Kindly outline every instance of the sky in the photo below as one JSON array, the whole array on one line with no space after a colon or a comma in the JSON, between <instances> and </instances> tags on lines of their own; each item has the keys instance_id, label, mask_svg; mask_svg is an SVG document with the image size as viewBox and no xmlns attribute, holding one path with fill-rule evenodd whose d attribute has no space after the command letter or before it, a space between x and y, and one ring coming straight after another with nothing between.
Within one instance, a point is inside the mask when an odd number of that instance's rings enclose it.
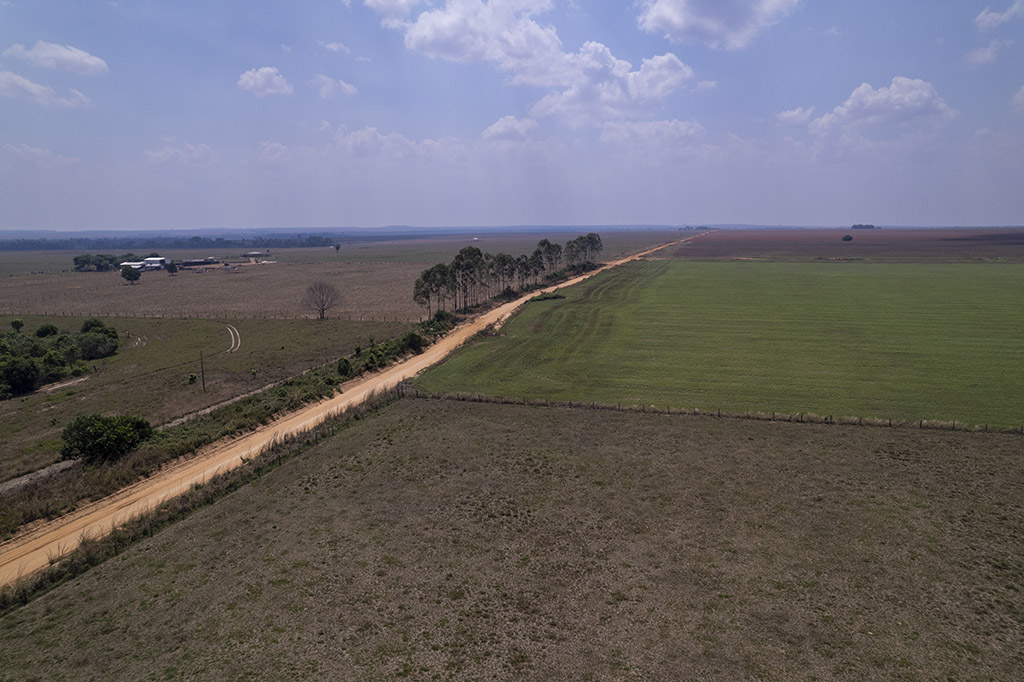
<instances>
[{"instance_id":1,"label":"sky","mask_svg":"<svg viewBox=\"0 0 1024 682\"><path fill-rule=\"evenodd\" d=\"M281 227L696 224L825 225L1024 225L1024 0L638 0L622 2L575 0L164 0L0 0L0 229L195 229Z\"/></svg>"}]
</instances>

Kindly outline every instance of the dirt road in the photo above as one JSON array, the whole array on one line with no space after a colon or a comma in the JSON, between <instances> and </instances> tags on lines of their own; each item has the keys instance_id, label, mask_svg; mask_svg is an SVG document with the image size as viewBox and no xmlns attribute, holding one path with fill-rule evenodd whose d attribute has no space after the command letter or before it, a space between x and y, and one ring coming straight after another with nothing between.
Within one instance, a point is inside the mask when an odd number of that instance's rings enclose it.
<instances>
[{"instance_id":1,"label":"dirt road","mask_svg":"<svg viewBox=\"0 0 1024 682\"><path fill-rule=\"evenodd\" d=\"M420 354L371 376L355 379L342 386L343 393L332 398L300 409L238 438L219 442L205 448L193 459L171 464L160 472L113 495L85 506L73 513L34 528L0 545L0 586L45 567L51 560L76 547L82 537L98 537L130 519L180 494L222 472L238 467L276 439L308 430L322 421L366 400L373 393L388 390L439 362L473 335L492 324L500 324L529 299L541 292L536 291L491 310L461 325ZM544 291L574 285L602 271L640 258L660 249L694 239L699 234L624 258Z\"/></svg>"}]
</instances>

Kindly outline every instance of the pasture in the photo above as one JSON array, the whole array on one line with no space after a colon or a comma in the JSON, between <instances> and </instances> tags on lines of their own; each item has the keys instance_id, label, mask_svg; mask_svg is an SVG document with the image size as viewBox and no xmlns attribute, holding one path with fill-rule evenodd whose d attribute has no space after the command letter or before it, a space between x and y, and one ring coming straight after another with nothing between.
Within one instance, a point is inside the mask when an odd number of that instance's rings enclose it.
<instances>
[{"instance_id":1,"label":"pasture","mask_svg":"<svg viewBox=\"0 0 1024 682\"><path fill-rule=\"evenodd\" d=\"M772 680L1013 679L1024 666L1019 585L1024 577L1024 491L1019 436L726 420L711 418L409 399L382 408L216 503L0 618L0 679L461 679L602 680L633 679Z\"/></svg>"},{"instance_id":2,"label":"pasture","mask_svg":"<svg viewBox=\"0 0 1024 682\"><path fill-rule=\"evenodd\" d=\"M698 262L662 260L630 264L563 291L565 299L531 302L494 337L480 339L417 380L416 387L428 391L631 405L655 405L708 411L804 413L912 421L927 420L1019 427L1024 421L1024 333L1024 269L1018 265Z\"/></svg>"},{"instance_id":3,"label":"pasture","mask_svg":"<svg viewBox=\"0 0 1024 682\"><path fill-rule=\"evenodd\" d=\"M402 322L354 322L342 320L173 320L130 318L104 319L119 330L121 347L116 355L91 363L96 370L78 379L43 388L35 393L0 403L0 418L5 432L0 442L0 482L59 460L60 432L79 413L139 414L158 426L284 379L352 352L356 345L368 346L371 339L381 341L407 331L410 325ZM46 322L77 331L84 318L23 316L27 335ZM200 375L200 351L207 376L205 393L200 379L188 384L189 374ZM241 343L233 353L228 323L238 329ZM0 325L7 329L11 316L0 316Z\"/></svg>"}]
</instances>

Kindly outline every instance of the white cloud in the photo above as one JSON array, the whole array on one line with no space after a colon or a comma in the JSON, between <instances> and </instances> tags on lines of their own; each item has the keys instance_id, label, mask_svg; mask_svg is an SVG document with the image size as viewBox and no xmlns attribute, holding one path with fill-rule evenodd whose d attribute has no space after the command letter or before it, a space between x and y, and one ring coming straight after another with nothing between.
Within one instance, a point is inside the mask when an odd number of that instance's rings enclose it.
<instances>
[{"instance_id":1,"label":"white cloud","mask_svg":"<svg viewBox=\"0 0 1024 682\"><path fill-rule=\"evenodd\" d=\"M422 12L413 21L401 24L407 48L432 57L457 62L489 62L508 75L509 84L559 89L536 103L531 112L533 117L559 115L575 126L639 114L642 106L664 98L680 87L682 82L694 77L692 69L671 53L643 60L639 70L634 71L629 62L616 58L606 46L597 42L586 42L577 53L565 52L554 26L539 24L534 17L551 9L553 0L449 0L443 7Z\"/></svg>"},{"instance_id":2,"label":"white cloud","mask_svg":"<svg viewBox=\"0 0 1024 682\"><path fill-rule=\"evenodd\" d=\"M503 117L483 131L482 137L491 140L525 140L532 136L539 127L536 121L530 118L520 119L510 115Z\"/></svg>"},{"instance_id":3,"label":"white cloud","mask_svg":"<svg viewBox=\"0 0 1024 682\"><path fill-rule=\"evenodd\" d=\"M1012 104L1015 111L1019 113L1024 113L1024 86L1021 86L1020 90L1017 92L1012 101Z\"/></svg>"},{"instance_id":4,"label":"white cloud","mask_svg":"<svg viewBox=\"0 0 1024 682\"><path fill-rule=\"evenodd\" d=\"M401 27L404 23L405 19L415 5L419 4L420 0L365 0L366 6L382 15L382 25L389 28L396 28Z\"/></svg>"},{"instance_id":5,"label":"white cloud","mask_svg":"<svg viewBox=\"0 0 1024 682\"><path fill-rule=\"evenodd\" d=\"M323 41L319 41L319 44L325 49L332 52L342 52L346 54L350 54L351 50L347 46L340 42L334 42L324 43Z\"/></svg>"},{"instance_id":6,"label":"white cloud","mask_svg":"<svg viewBox=\"0 0 1024 682\"><path fill-rule=\"evenodd\" d=\"M90 102L87 97L75 89L70 89L70 97L58 97L52 87L37 84L11 72L4 71L0 73L0 96L30 100L47 107L64 108L73 108L89 106Z\"/></svg>"},{"instance_id":7,"label":"white cloud","mask_svg":"<svg viewBox=\"0 0 1024 682\"><path fill-rule=\"evenodd\" d=\"M104 60L80 49L67 45L61 45L38 41L31 49L26 49L22 44L14 44L3 52L4 56L25 60L46 68L72 72L84 75L96 75L107 72L109 68Z\"/></svg>"},{"instance_id":8,"label":"white cloud","mask_svg":"<svg viewBox=\"0 0 1024 682\"><path fill-rule=\"evenodd\" d=\"M293 88L275 67L264 66L257 69L251 69L243 73L239 78L237 83L239 88L252 92L259 97L278 94L289 94L293 92Z\"/></svg>"},{"instance_id":9,"label":"white cloud","mask_svg":"<svg viewBox=\"0 0 1024 682\"><path fill-rule=\"evenodd\" d=\"M701 92L716 89L717 87L717 81L709 80L704 80L706 81L701 81L696 84L696 90Z\"/></svg>"},{"instance_id":10,"label":"white cloud","mask_svg":"<svg viewBox=\"0 0 1024 682\"><path fill-rule=\"evenodd\" d=\"M805 108L800 106L794 109L781 112L776 115L776 120L779 124L786 125L806 125L810 120L814 110L814 106Z\"/></svg>"},{"instance_id":11,"label":"white cloud","mask_svg":"<svg viewBox=\"0 0 1024 682\"><path fill-rule=\"evenodd\" d=\"M211 148L205 144L184 143L179 145L172 139L168 139L163 147L158 150L145 150L142 155L150 162L158 164L167 163L174 163L185 166L201 166L210 164L216 161L217 157Z\"/></svg>"},{"instance_id":12,"label":"white cloud","mask_svg":"<svg viewBox=\"0 0 1024 682\"><path fill-rule=\"evenodd\" d=\"M571 84L567 89L547 95L534 105L530 113L536 117L556 115L563 117L572 127L635 116L642 112L642 106L670 94L685 80L693 78L693 71L672 53L644 60L640 71L632 71L630 63L616 58L604 44L588 41L572 59L578 70Z\"/></svg>"},{"instance_id":13,"label":"white cloud","mask_svg":"<svg viewBox=\"0 0 1024 682\"><path fill-rule=\"evenodd\" d=\"M674 120L611 122L607 123L603 126L600 138L602 142L623 143L635 144L649 142L666 142L687 140L704 133L704 128L695 121L682 121Z\"/></svg>"},{"instance_id":14,"label":"white cloud","mask_svg":"<svg viewBox=\"0 0 1024 682\"><path fill-rule=\"evenodd\" d=\"M889 87L874 89L869 83L863 83L855 89L847 100L832 111L810 122L810 131L816 134L823 134L835 129L861 128L874 126L895 125L905 129L938 127L953 119L959 113L949 107L931 83L918 79L895 77Z\"/></svg>"},{"instance_id":15,"label":"white cloud","mask_svg":"<svg viewBox=\"0 0 1024 682\"><path fill-rule=\"evenodd\" d=\"M694 41L703 43L713 48L742 49L760 32L776 23L796 7L800 0L675 0L643 0L640 4L642 9L638 21L640 28L650 33L660 34L673 41Z\"/></svg>"},{"instance_id":16,"label":"white cloud","mask_svg":"<svg viewBox=\"0 0 1024 682\"><path fill-rule=\"evenodd\" d=\"M352 96L358 93L358 88L355 86L342 80L337 80L323 74L319 74L309 82L310 86L316 88L320 97L324 99L332 99L337 91L348 96Z\"/></svg>"},{"instance_id":17,"label":"white cloud","mask_svg":"<svg viewBox=\"0 0 1024 682\"><path fill-rule=\"evenodd\" d=\"M443 8L424 12L406 29L405 42L409 49L437 58L460 62L486 61L495 63L499 69L512 74L511 83L544 86L563 85L570 76L569 56L562 52L562 45L553 26L542 26L532 19L531 14L547 11L551 4L549 0L463 0L449 3Z\"/></svg>"},{"instance_id":18,"label":"white cloud","mask_svg":"<svg viewBox=\"0 0 1024 682\"><path fill-rule=\"evenodd\" d=\"M288 154L288 148L280 142L272 141L261 141L258 145L259 152L261 157L267 160L275 161L285 159Z\"/></svg>"},{"instance_id":19,"label":"white cloud","mask_svg":"<svg viewBox=\"0 0 1024 682\"><path fill-rule=\"evenodd\" d=\"M1024 16L1024 0L1015 0L1011 6L1003 12L994 12L988 8L984 10L975 18L975 22L981 29L986 30L995 28L1004 23L1021 16Z\"/></svg>"},{"instance_id":20,"label":"white cloud","mask_svg":"<svg viewBox=\"0 0 1024 682\"><path fill-rule=\"evenodd\" d=\"M1008 48L1013 44L1013 40L999 39L993 39L987 47L979 48L969 53L965 57L966 61L974 65L982 65L994 63L996 60L999 52Z\"/></svg>"},{"instance_id":21,"label":"white cloud","mask_svg":"<svg viewBox=\"0 0 1024 682\"><path fill-rule=\"evenodd\" d=\"M80 159L76 158L57 155L48 150L32 147L26 144L16 145L5 144L2 149L8 155L30 164L49 169L72 166L80 163Z\"/></svg>"}]
</instances>

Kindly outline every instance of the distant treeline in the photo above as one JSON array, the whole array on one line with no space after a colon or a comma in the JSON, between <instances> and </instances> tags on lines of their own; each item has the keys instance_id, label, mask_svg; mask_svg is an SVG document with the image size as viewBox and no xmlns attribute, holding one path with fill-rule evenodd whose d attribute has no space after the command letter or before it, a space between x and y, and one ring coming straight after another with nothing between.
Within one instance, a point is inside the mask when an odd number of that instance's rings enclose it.
<instances>
[{"instance_id":1,"label":"distant treeline","mask_svg":"<svg viewBox=\"0 0 1024 682\"><path fill-rule=\"evenodd\" d=\"M424 271L414 284L413 301L428 307L428 317L434 310L467 309L484 301L499 297L510 297L517 292L545 281L553 281L591 269L603 248L601 237L592 232L568 241L565 246L542 239L531 255L522 254L516 257L503 253L492 255L472 246L461 249L450 264L440 263Z\"/></svg>"},{"instance_id":2,"label":"distant treeline","mask_svg":"<svg viewBox=\"0 0 1024 682\"><path fill-rule=\"evenodd\" d=\"M239 238L176 237L148 236L134 235L136 236L97 238L18 239L0 240L0 251L29 251L54 250L100 251L151 250L160 249L229 249L322 247L333 246L337 240L329 237L317 235L273 236Z\"/></svg>"}]
</instances>

